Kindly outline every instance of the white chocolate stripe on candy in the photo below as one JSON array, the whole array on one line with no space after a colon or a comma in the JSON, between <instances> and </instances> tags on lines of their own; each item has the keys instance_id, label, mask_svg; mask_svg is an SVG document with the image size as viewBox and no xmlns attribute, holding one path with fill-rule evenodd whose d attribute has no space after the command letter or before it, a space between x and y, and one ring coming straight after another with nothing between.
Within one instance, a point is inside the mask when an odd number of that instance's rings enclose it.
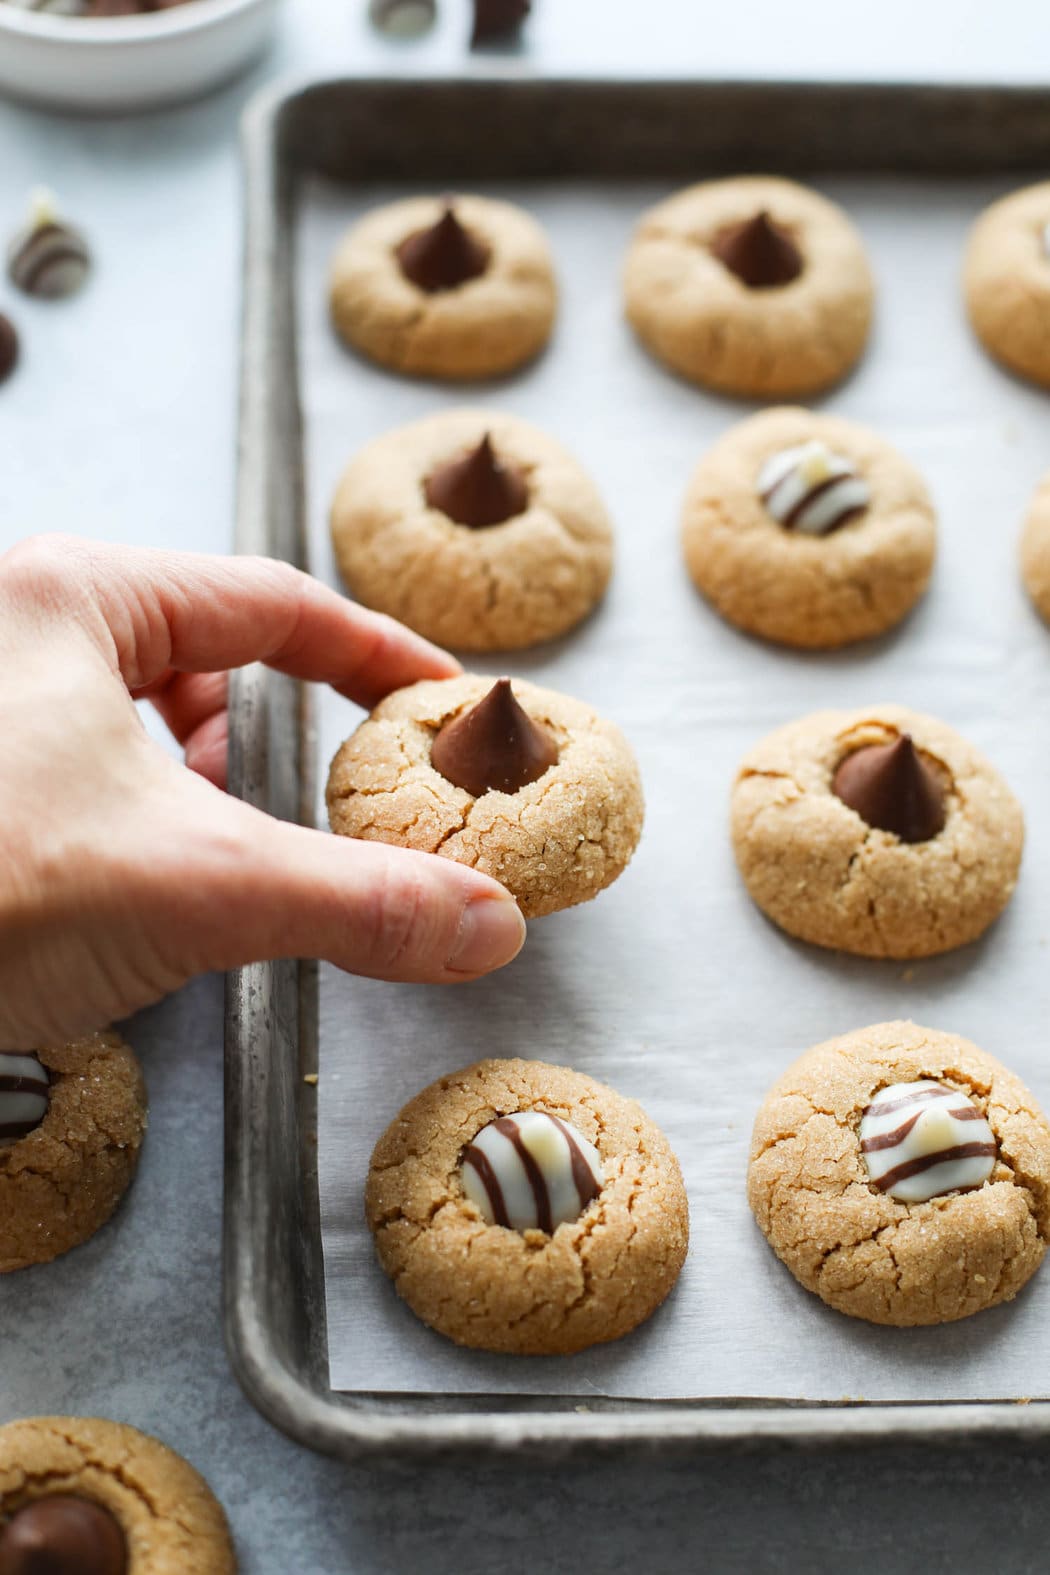
<instances>
[{"instance_id":1,"label":"white chocolate stripe on candy","mask_svg":"<svg viewBox=\"0 0 1050 1575\"><path fill-rule=\"evenodd\" d=\"M597 1151L573 1126L557 1117L534 1110L498 1118L481 1130L465 1151L460 1174L464 1192L488 1222L521 1232L534 1228L552 1234L559 1224L576 1219L602 1188L602 1164Z\"/></svg>"},{"instance_id":2,"label":"white chocolate stripe on candy","mask_svg":"<svg viewBox=\"0 0 1050 1575\"><path fill-rule=\"evenodd\" d=\"M0 1052L0 1149L26 1135L37 1127L46 1115L49 1102L49 1082L48 1073L36 1056L9 1052Z\"/></svg>"},{"instance_id":3,"label":"white chocolate stripe on candy","mask_svg":"<svg viewBox=\"0 0 1050 1575\"><path fill-rule=\"evenodd\" d=\"M902 1202L922 1202L939 1195L980 1186L991 1177L999 1149L988 1122L966 1095L929 1079L915 1082L891 1085L881 1090L863 1112L860 1128L860 1148L873 1186Z\"/></svg>"},{"instance_id":4,"label":"white chocolate stripe on candy","mask_svg":"<svg viewBox=\"0 0 1050 1575\"><path fill-rule=\"evenodd\" d=\"M822 441L814 440L771 455L759 472L756 489L769 513L786 528L817 536L829 533L869 506L871 499L870 490L850 461L828 449Z\"/></svg>"}]
</instances>

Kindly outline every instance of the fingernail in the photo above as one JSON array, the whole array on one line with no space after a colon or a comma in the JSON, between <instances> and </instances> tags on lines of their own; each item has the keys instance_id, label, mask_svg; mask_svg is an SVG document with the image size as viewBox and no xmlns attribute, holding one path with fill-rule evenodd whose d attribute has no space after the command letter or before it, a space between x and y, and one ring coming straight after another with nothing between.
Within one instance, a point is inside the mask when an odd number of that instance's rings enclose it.
<instances>
[{"instance_id":1,"label":"fingernail","mask_svg":"<svg viewBox=\"0 0 1050 1575\"><path fill-rule=\"evenodd\" d=\"M517 954L524 942L526 933L525 923L516 902L509 897L479 897L468 902L463 911L455 943L445 965L449 971L467 974L484 973L507 963Z\"/></svg>"}]
</instances>

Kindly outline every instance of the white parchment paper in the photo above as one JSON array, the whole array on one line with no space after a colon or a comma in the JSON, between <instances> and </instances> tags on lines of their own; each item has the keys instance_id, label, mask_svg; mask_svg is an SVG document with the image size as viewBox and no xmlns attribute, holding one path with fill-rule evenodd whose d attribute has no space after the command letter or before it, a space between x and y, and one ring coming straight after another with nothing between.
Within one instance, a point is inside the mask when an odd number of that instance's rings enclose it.
<instances>
[{"instance_id":1,"label":"white parchment paper","mask_svg":"<svg viewBox=\"0 0 1050 1575\"><path fill-rule=\"evenodd\" d=\"M1011 1305L943 1329L876 1330L828 1311L780 1266L750 1218L744 1191L750 1123L768 1085L803 1048L833 1034L897 1015L965 1034L1006 1061L1049 1104L1050 637L1027 605L1016 574L1016 540L1030 492L1050 460L1047 399L998 372L969 337L957 283L970 219L1009 184L829 180L819 184L854 213L870 249L879 283L878 324L864 365L822 407L871 424L920 466L940 510L940 553L929 597L899 632L844 654L803 656L734 633L694 593L679 556L678 515L686 481L701 453L750 408L694 390L651 363L622 322L617 276L636 215L664 192L656 187L505 186L494 193L525 202L550 230L564 294L556 341L536 367L498 384L464 391L411 382L366 366L340 348L326 320L325 285L330 254L345 224L395 191L308 187L299 222L301 356L314 571L334 583L326 509L341 470L358 446L391 426L468 400L517 413L554 431L596 477L616 521L618 565L602 610L564 642L512 659L511 669L587 700L622 726L640 756L648 807L644 838L630 870L593 904L533 923L522 957L495 978L459 988L394 987L322 972L319 1149L331 1381L335 1389L896 1400L1050 1395L1050 1269ZM672 1140L689 1188L693 1244L677 1290L650 1323L623 1341L568 1359L511 1359L461 1351L417 1323L376 1265L361 1211L370 1148L402 1103L438 1075L485 1055L520 1055L572 1065L639 1099ZM1027 809L1029 836L1020 886L1006 915L985 940L959 953L908 967L837 956L793 942L761 918L737 879L727 833L727 796L740 755L765 731L816 708L883 701L929 710L962 729L1001 769ZM321 792L330 755L361 718L351 705L325 693L320 703ZM473 665L494 673L508 669L499 657Z\"/></svg>"}]
</instances>

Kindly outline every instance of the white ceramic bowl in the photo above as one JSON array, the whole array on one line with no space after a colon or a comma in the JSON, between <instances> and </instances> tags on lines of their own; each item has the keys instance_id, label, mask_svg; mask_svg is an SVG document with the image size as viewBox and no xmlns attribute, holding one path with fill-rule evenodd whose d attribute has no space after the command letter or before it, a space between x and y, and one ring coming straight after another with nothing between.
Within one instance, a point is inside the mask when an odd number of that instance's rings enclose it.
<instances>
[{"instance_id":1,"label":"white ceramic bowl","mask_svg":"<svg viewBox=\"0 0 1050 1575\"><path fill-rule=\"evenodd\" d=\"M0 0L0 91L51 108L109 112L151 108L200 95L236 74L261 52L270 35L280 0L193 0L165 11L115 18L70 18L24 10Z\"/></svg>"}]
</instances>

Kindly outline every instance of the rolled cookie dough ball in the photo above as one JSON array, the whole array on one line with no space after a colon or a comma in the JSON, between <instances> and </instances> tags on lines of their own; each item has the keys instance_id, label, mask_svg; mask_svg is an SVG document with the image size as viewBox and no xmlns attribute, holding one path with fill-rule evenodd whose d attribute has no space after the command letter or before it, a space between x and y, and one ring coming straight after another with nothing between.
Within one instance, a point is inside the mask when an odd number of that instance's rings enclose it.
<instances>
[{"instance_id":1,"label":"rolled cookie dough ball","mask_svg":"<svg viewBox=\"0 0 1050 1575\"><path fill-rule=\"evenodd\" d=\"M109 1219L133 1178L146 1125L146 1094L140 1067L132 1051L114 1032L99 1032L63 1045L41 1048L35 1055L48 1074L49 1085L46 1115L26 1134L0 1148L0 1273L52 1260L88 1239Z\"/></svg>"},{"instance_id":2,"label":"rolled cookie dough ball","mask_svg":"<svg viewBox=\"0 0 1050 1575\"><path fill-rule=\"evenodd\" d=\"M1032 500L1021 539L1020 552L1022 575L1026 589L1034 605L1045 621L1050 622L1050 473L1041 482Z\"/></svg>"},{"instance_id":3,"label":"rolled cookie dough ball","mask_svg":"<svg viewBox=\"0 0 1050 1575\"><path fill-rule=\"evenodd\" d=\"M39 1417L16 1421L0 1428L0 1562L3 1557L5 1536L15 1542L20 1534L16 1517L31 1505L39 1527L53 1508L48 1502L60 1497L83 1501L102 1522L111 1517L126 1546L126 1575L235 1575L237 1564L224 1513L203 1479L186 1460L153 1438L121 1423L95 1418ZM106 1569L108 1563L69 1564L70 1571Z\"/></svg>"},{"instance_id":4,"label":"rolled cookie dough ball","mask_svg":"<svg viewBox=\"0 0 1050 1575\"><path fill-rule=\"evenodd\" d=\"M831 648L879 634L900 621L923 594L932 570L936 541L934 511L923 480L908 462L877 435L853 423L799 409L783 408L760 413L729 431L701 461L690 482L682 517L683 550L691 579L726 619L751 633L800 648Z\"/></svg>"},{"instance_id":5,"label":"rolled cookie dough ball","mask_svg":"<svg viewBox=\"0 0 1050 1575\"><path fill-rule=\"evenodd\" d=\"M441 413L382 435L358 454L342 477L330 514L333 545L342 576L352 593L366 605L391 615L437 643L468 651L506 650L529 646L564 633L589 613L605 592L612 568L612 529L601 498L587 475L558 442L527 422L495 413L464 410Z\"/></svg>"},{"instance_id":6,"label":"rolled cookie dough ball","mask_svg":"<svg viewBox=\"0 0 1050 1575\"><path fill-rule=\"evenodd\" d=\"M1050 182L1043 182L1018 191L990 205L977 220L970 235L965 259L963 284L967 309L972 327L988 352L1007 368L1040 385L1050 386Z\"/></svg>"},{"instance_id":7,"label":"rolled cookie dough ball","mask_svg":"<svg viewBox=\"0 0 1050 1575\"><path fill-rule=\"evenodd\" d=\"M405 1106L375 1147L366 1189L366 1213L381 1264L406 1302L425 1323L462 1346L516 1354L568 1354L623 1336L652 1314L671 1291L684 1261L688 1242L688 1206L679 1166L665 1138L635 1102L580 1073L540 1062L510 1059L482 1061L433 1083ZM520 1228L494 1223L463 1186L472 1169L465 1158L498 1121L543 1112L562 1128L548 1149L536 1138L533 1167L554 1185L567 1152L565 1128L578 1144L596 1150L602 1178L597 1191L584 1186L585 1201L550 1233L522 1218ZM509 1198L515 1168L526 1173L508 1138L489 1150Z\"/></svg>"},{"instance_id":8,"label":"rolled cookie dough ball","mask_svg":"<svg viewBox=\"0 0 1050 1575\"><path fill-rule=\"evenodd\" d=\"M760 397L810 394L837 382L853 366L865 347L873 310L873 281L862 241L842 209L817 193L786 179L752 176L706 182L684 189L644 214L627 254L624 278L626 315L651 353L689 380L729 393Z\"/></svg>"},{"instance_id":9,"label":"rolled cookie dough ball","mask_svg":"<svg viewBox=\"0 0 1050 1575\"><path fill-rule=\"evenodd\" d=\"M1015 887L1023 844L1023 816L1019 805L1000 775L977 750L945 723L898 706L883 705L864 710L819 712L776 730L754 747L741 764L731 796L731 833L737 862L749 892L760 908L787 933L815 944L867 956L905 959L934 955L974 940L1001 914ZM838 772L847 758L903 742L904 747L867 757L879 768L869 781L848 789ZM890 824L873 824L835 792L835 782L850 800L900 812L881 817ZM920 794L930 800L921 814L916 809Z\"/></svg>"},{"instance_id":10,"label":"rolled cookie dough ball","mask_svg":"<svg viewBox=\"0 0 1050 1575\"><path fill-rule=\"evenodd\" d=\"M615 880L630 860L641 834L644 806L637 761L620 730L579 701L518 679L495 684L491 678L466 675L452 679L421 682L388 695L337 752L330 768L326 797L331 828L335 833L416 848L464 863L498 880L515 896L525 918L540 916L589 900ZM473 778L468 771L454 771L462 786L437 770L432 755L445 729L473 712L483 724L472 729L471 753L486 765L496 766L502 740L515 739L514 764L531 757L520 736L531 724L554 748L557 758L537 776ZM484 780L505 783L485 789Z\"/></svg>"},{"instance_id":11,"label":"rolled cookie dough ball","mask_svg":"<svg viewBox=\"0 0 1050 1575\"><path fill-rule=\"evenodd\" d=\"M968 1040L906 1022L887 1022L846 1034L809 1049L772 1087L754 1122L747 1194L758 1224L780 1258L800 1283L838 1311L879 1324L905 1326L947 1323L1014 1297L1042 1262L1050 1220L1050 1128L1032 1096L1011 1072ZM991 1133L998 1154L988 1160L989 1178L968 1190L943 1190L920 1202L901 1201L874 1182L861 1147L864 1113L884 1088L930 1080L952 1093L950 1108L962 1111L961 1132ZM942 1167L942 1182L953 1179Z\"/></svg>"},{"instance_id":12,"label":"rolled cookie dough ball","mask_svg":"<svg viewBox=\"0 0 1050 1575\"><path fill-rule=\"evenodd\" d=\"M338 332L349 345L383 365L408 374L457 379L493 376L510 371L536 355L548 341L556 314L557 290L552 260L543 230L526 211L509 203L465 194L448 203L428 196L404 199L368 212L346 235L333 260L330 287L331 312Z\"/></svg>"}]
</instances>

